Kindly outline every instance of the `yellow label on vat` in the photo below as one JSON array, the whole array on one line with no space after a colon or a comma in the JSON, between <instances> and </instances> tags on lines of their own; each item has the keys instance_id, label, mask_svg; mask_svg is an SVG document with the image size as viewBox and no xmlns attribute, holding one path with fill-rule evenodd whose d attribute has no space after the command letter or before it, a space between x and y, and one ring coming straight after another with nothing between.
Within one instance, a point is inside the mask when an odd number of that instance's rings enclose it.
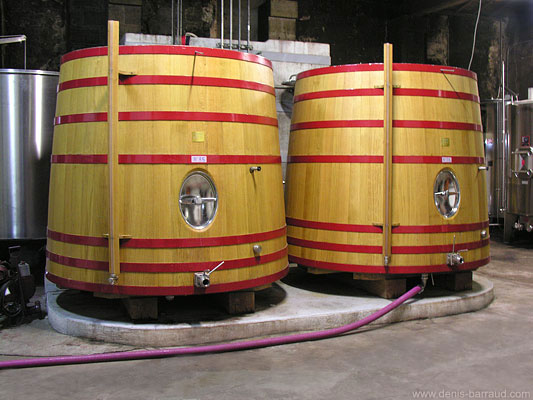
<instances>
[{"instance_id":1,"label":"yellow label on vat","mask_svg":"<svg viewBox=\"0 0 533 400\"><path fill-rule=\"evenodd\" d=\"M205 132L201 131L196 131L198 132L192 132L192 141L195 142L204 142L205 140Z\"/></svg>"},{"instance_id":2,"label":"yellow label on vat","mask_svg":"<svg viewBox=\"0 0 533 400\"><path fill-rule=\"evenodd\" d=\"M441 138L441 147L449 147L450 143L450 142L449 138Z\"/></svg>"}]
</instances>

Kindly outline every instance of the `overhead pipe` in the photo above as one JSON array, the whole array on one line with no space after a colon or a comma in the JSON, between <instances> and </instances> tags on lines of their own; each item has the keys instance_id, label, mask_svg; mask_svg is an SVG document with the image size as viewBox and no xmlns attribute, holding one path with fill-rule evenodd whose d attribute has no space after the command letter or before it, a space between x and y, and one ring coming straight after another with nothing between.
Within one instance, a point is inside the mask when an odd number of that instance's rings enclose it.
<instances>
[{"instance_id":1,"label":"overhead pipe","mask_svg":"<svg viewBox=\"0 0 533 400\"><path fill-rule=\"evenodd\" d=\"M229 15L230 15L229 22L229 47L230 51L232 49L233 31L233 0L230 0L230 4Z\"/></svg>"},{"instance_id":2,"label":"overhead pipe","mask_svg":"<svg viewBox=\"0 0 533 400\"><path fill-rule=\"evenodd\" d=\"M250 0L247 0L247 52L251 51L250 50Z\"/></svg>"},{"instance_id":3,"label":"overhead pipe","mask_svg":"<svg viewBox=\"0 0 533 400\"><path fill-rule=\"evenodd\" d=\"M238 16L239 14L238 23L238 51L241 51L241 0L238 0Z\"/></svg>"},{"instance_id":4,"label":"overhead pipe","mask_svg":"<svg viewBox=\"0 0 533 400\"><path fill-rule=\"evenodd\" d=\"M358 321L339 327L321 331L289 335L269 338L194 347L132 351L94 354L77 356L64 356L46 357L12 360L0 362L0 369L6 369L79 364L114 361L120 361L159 358L183 355L228 352L233 351L267 347L330 338L352 331L368 324L387 314L405 302L424 290L427 279L427 274L423 274L421 283L410 290L378 311Z\"/></svg>"},{"instance_id":5,"label":"overhead pipe","mask_svg":"<svg viewBox=\"0 0 533 400\"><path fill-rule=\"evenodd\" d=\"M224 0L221 0L221 23L220 27L221 37L221 41L220 48L223 49L224 47Z\"/></svg>"}]
</instances>

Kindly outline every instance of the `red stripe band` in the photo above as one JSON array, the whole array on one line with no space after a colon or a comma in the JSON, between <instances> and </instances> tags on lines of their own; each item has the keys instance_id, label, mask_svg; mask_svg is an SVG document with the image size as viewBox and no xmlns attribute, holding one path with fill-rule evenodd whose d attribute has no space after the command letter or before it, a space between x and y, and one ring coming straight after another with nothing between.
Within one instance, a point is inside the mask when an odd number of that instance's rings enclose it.
<instances>
[{"instance_id":1,"label":"red stripe band","mask_svg":"<svg viewBox=\"0 0 533 400\"><path fill-rule=\"evenodd\" d=\"M159 75L134 75L118 82L121 85L157 85L161 84L166 85L208 86L232 88L247 89L264 92L274 95L276 90L271 86L255 82L233 79L221 78L189 76ZM63 82L59 84L59 91L70 89L88 87L103 86L107 86L107 77L96 77L92 78L75 79Z\"/></svg>"},{"instance_id":2,"label":"red stripe band","mask_svg":"<svg viewBox=\"0 0 533 400\"><path fill-rule=\"evenodd\" d=\"M121 286L120 284L112 285L83 282L62 278L47 272L46 276L48 280L60 286L80 290L93 292L119 294L122 295L148 295L155 296L205 294L212 293L233 291L262 286L276 281L284 277L288 272L288 266L281 271L271 275L249 280L219 284L212 284L207 288L198 288L191 286L167 287L157 286L153 287L145 286Z\"/></svg>"},{"instance_id":3,"label":"red stripe band","mask_svg":"<svg viewBox=\"0 0 533 400\"><path fill-rule=\"evenodd\" d=\"M392 159L393 163L408 164L484 164L484 157L457 156L393 156Z\"/></svg>"},{"instance_id":4,"label":"red stripe band","mask_svg":"<svg viewBox=\"0 0 533 400\"><path fill-rule=\"evenodd\" d=\"M332 223L328 223L313 221L304 220L286 217L287 225L307 228L329 230L347 232L374 233L382 233L382 228L378 226L368 225L356 225L352 224Z\"/></svg>"},{"instance_id":5,"label":"red stripe band","mask_svg":"<svg viewBox=\"0 0 533 400\"><path fill-rule=\"evenodd\" d=\"M201 57L210 57L232 59L246 61L266 66L272 69L272 63L266 58L253 54L235 51L184 46L152 45L145 45L141 46L119 46L119 55L183 55ZM64 55L61 59L61 64L77 59L84 58L102 56L107 56L107 47L96 47L73 51Z\"/></svg>"},{"instance_id":6,"label":"red stripe band","mask_svg":"<svg viewBox=\"0 0 533 400\"><path fill-rule=\"evenodd\" d=\"M107 122L107 112L101 112L99 113L95 113L73 114L60 116L56 116L54 120L54 125L59 125L73 123L79 123L102 122Z\"/></svg>"},{"instance_id":7,"label":"red stripe band","mask_svg":"<svg viewBox=\"0 0 533 400\"><path fill-rule=\"evenodd\" d=\"M342 252L358 253L373 254L382 254L382 246L359 245L341 244L337 243L321 242L314 241L301 239L292 237L287 237L288 244L297 246L301 247Z\"/></svg>"},{"instance_id":8,"label":"red stripe band","mask_svg":"<svg viewBox=\"0 0 533 400\"><path fill-rule=\"evenodd\" d=\"M378 254L382 254L382 246L375 246L355 245L313 241L290 237L287 238L289 244L301 247L332 251L353 253ZM453 251L454 247L451 243L450 245L407 246L392 246L392 254L424 254L447 253ZM454 250L472 250L484 247L489 244L489 238L475 242L457 243Z\"/></svg>"},{"instance_id":9,"label":"red stripe band","mask_svg":"<svg viewBox=\"0 0 533 400\"><path fill-rule=\"evenodd\" d=\"M451 267L446 264L411 266L391 266L385 267L381 265L363 265L336 263L312 260L289 255L289 261L305 266L310 267L347 272L352 272L377 274L415 274L426 273L449 272L455 272L463 270L471 270L476 269L491 262L489 257L479 260L468 262L458 266Z\"/></svg>"},{"instance_id":10,"label":"red stripe band","mask_svg":"<svg viewBox=\"0 0 533 400\"><path fill-rule=\"evenodd\" d=\"M294 96L293 102L295 103L307 100L326 98L348 97L363 96L383 96L383 89L378 89L362 88L360 89L345 89L322 91L310 92L301 94Z\"/></svg>"},{"instance_id":11,"label":"red stripe band","mask_svg":"<svg viewBox=\"0 0 533 400\"><path fill-rule=\"evenodd\" d=\"M476 95L464 92L460 92L441 90L429 89L401 88L393 89L393 95L400 96L415 96L428 97L447 98L454 99L467 100L472 101L478 103L480 102L480 97Z\"/></svg>"},{"instance_id":12,"label":"red stripe band","mask_svg":"<svg viewBox=\"0 0 533 400\"><path fill-rule=\"evenodd\" d=\"M54 164L107 164L107 154L84 155L86 154L68 154L64 155L51 155L51 162Z\"/></svg>"},{"instance_id":13,"label":"red stripe band","mask_svg":"<svg viewBox=\"0 0 533 400\"><path fill-rule=\"evenodd\" d=\"M393 233L401 234L424 233L442 233L463 232L480 230L489 227L489 221L482 222L463 224L437 225L429 225L397 226L392 228Z\"/></svg>"},{"instance_id":14,"label":"red stripe band","mask_svg":"<svg viewBox=\"0 0 533 400\"><path fill-rule=\"evenodd\" d=\"M383 128L383 120L332 120L330 121L315 121L303 122L291 124L291 132L293 131L307 129L337 128L358 128L362 127L373 128Z\"/></svg>"},{"instance_id":15,"label":"red stripe band","mask_svg":"<svg viewBox=\"0 0 533 400\"><path fill-rule=\"evenodd\" d=\"M66 81L59 83L58 88L58 93L64 90L80 88L88 87L103 86L107 86L107 77L94 77L90 78L85 78L77 79Z\"/></svg>"},{"instance_id":16,"label":"red stripe band","mask_svg":"<svg viewBox=\"0 0 533 400\"><path fill-rule=\"evenodd\" d=\"M136 112L119 112L119 121L191 121L224 122L233 122L259 124L264 125L277 126L277 119L269 117L257 115L227 113L205 112L167 111L140 111ZM59 125L71 123L92 122L103 122L107 121L107 113L103 112L101 113L91 113L64 115L55 117L54 125Z\"/></svg>"},{"instance_id":17,"label":"red stripe band","mask_svg":"<svg viewBox=\"0 0 533 400\"><path fill-rule=\"evenodd\" d=\"M281 156L241 155L207 155L203 156L187 155L141 155L119 155L119 163L124 164L277 164L281 163Z\"/></svg>"},{"instance_id":18,"label":"red stripe band","mask_svg":"<svg viewBox=\"0 0 533 400\"><path fill-rule=\"evenodd\" d=\"M416 64L393 63L393 71L408 71L423 72L440 73L448 75L456 75L468 77L477 80L477 76L474 72L460 68L436 65ZM303 72L297 75L297 79L301 79L313 76L338 73L353 72L383 71L383 63L377 63L375 64L352 64L319 68Z\"/></svg>"},{"instance_id":19,"label":"red stripe band","mask_svg":"<svg viewBox=\"0 0 533 400\"><path fill-rule=\"evenodd\" d=\"M281 237L286 234L286 226L276 230L251 234L217 237L191 238L146 239L136 239L136 238L125 240L121 244L121 248L181 248L204 247L234 245L251 243L269 240ZM65 243L104 247L108 246L108 240L105 238L69 234L48 230L48 238Z\"/></svg>"},{"instance_id":20,"label":"red stripe band","mask_svg":"<svg viewBox=\"0 0 533 400\"><path fill-rule=\"evenodd\" d=\"M435 129L458 130L464 130L477 131L482 132L482 126L478 124L458 122L440 121L429 121L407 120L393 120L393 127L400 128L416 128Z\"/></svg>"},{"instance_id":21,"label":"red stripe band","mask_svg":"<svg viewBox=\"0 0 533 400\"><path fill-rule=\"evenodd\" d=\"M50 239L66 243L86 245L95 246L108 247L108 240L103 237L96 237L76 235L63 233L55 231L48 229L47 236Z\"/></svg>"},{"instance_id":22,"label":"red stripe band","mask_svg":"<svg viewBox=\"0 0 533 400\"><path fill-rule=\"evenodd\" d=\"M442 233L459 232L474 231L486 228L490 225L488 220L483 222L463 224L433 225L423 225L401 226L396 226L392 227L392 233L406 233L410 234L415 233ZM287 217L286 220L288 225L292 226L316 229L336 231L347 232L376 233L382 233L382 227L371 225L360 225L324 222L310 221Z\"/></svg>"},{"instance_id":23,"label":"red stripe band","mask_svg":"<svg viewBox=\"0 0 533 400\"><path fill-rule=\"evenodd\" d=\"M120 272L155 273L170 273L193 272L199 272L213 268L219 264L219 260L215 262L175 263L140 263L120 262ZM281 259L287 255L287 246L281 250L273 253L261 255L260 257L254 257L230 260L225 260L224 264L217 270L223 270L241 268L264 264ZM82 259L63 256L47 251L47 256L50 261L67 266L86 269L107 271L109 267L108 261L101 261Z\"/></svg>"},{"instance_id":24,"label":"red stripe band","mask_svg":"<svg viewBox=\"0 0 533 400\"><path fill-rule=\"evenodd\" d=\"M291 125L291 132L299 130L310 129L339 128L357 128L361 127L374 128L383 128L383 120L327 120L325 121L314 121L295 123ZM398 128L416 128L435 129L458 130L482 131L482 125L476 124L459 122L439 121L403 120L393 120L393 127Z\"/></svg>"},{"instance_id":25,"label":"red stripe band","mask_svg":"<svg viewBox=\"0 0 533 400\"><path fill-rule=\"evenodd\" d=\"M309 77L321 75L338 73L353 72L362 72L379 71L383 71L383 63L376 63L374 64L353 64L324 67L310 70L302 72L297 75L297 80Z\"/></svg>"},{"instance_id":26,"label":"red stripe band","mask_svg":"<svg viewBox=\"0 0 533 400\"><path fill-rule=\"evenodd\" d=\"M288 156L288 163L383 163L383 156L379 155L302 155L300 156ZM404 164L484 164L484 157L455 156L393 156L392 159L393 163Z\"/></svg>"},{"instance_id":27,"label":"red stripe band","mask_svg":"<svg viewBox=\"0 0 533 400\"><path fill-rule=\"evenodd\" d=\"M123 154L119 156L119 164L277 164L281 163L281 156L256 155L179 155L157 154ZM52 155L51 161L55 164L107 164L107 154L90 155L76 154L68 154L66 155Z\"/></svg>"},{"instance_id":28,"label":"red stripe band","mask_svg":"<svg viewBox=\"0 0 533 400\"><path fill-rule=\"evenodd\" d=\"M392 254L424 254L447 253L454 251L465 250L473 250L477 249L482 248L489 245L489 238L473 242L457 243L454 248L454 244L444 245L413 246L392 246Z\"/></svg>"},{"instance_id":29,"label":"red stripe band","mask_svg":"<svg viewBox=\"0 0 533 400\"><path fill-rule=\"evenodd\" d=\"M326 98L353 97L362 96L383 96L383 89L378 89L364 88L362 89L346 89L312 92L300 94L294 97L294 103L307 100ZM469 93L442 90L426 89L416 89L404 88L406 89L395 88L393 91L393 95L398 96L415 96L428 97L445 98L465 100L469 100L478 103L480 102L480 97Z\"/></svg>"},{"instance_id":30,"label":"red stripe band","mask_svg":"<svg viewBox=\"0 0 533 400\"><path fill-rule=\"evenodd\" d=\"M379 155L302 155L300 156L288 156L288 163L383 163L383 156Z\"/></svg>"}]
</instances>

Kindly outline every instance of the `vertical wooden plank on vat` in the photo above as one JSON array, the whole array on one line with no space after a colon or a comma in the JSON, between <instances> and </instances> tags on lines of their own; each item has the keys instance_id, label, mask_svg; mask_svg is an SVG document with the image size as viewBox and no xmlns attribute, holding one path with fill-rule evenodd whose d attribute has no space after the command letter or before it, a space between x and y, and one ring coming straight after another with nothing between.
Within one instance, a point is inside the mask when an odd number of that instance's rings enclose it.
<instances>
[{"instance_id":1,"label":"vertical wooden plank on vat","mask_svg":"<svg viewBox=\"0 0 533 400\"><path fill-rule=\"evenodd\" d=\"M118 194L118 151L117 147L118 143L118 73L119 37L119 22L110 20L108 23L108 113L107 117L108 123L108 164L109 186L109 234L108 238L109 256L109 283L113 285L118 279L120 272L120 248L119 235L117 231L117 227L119 219L119 210L117 198Z\"/></svg>"},{"instance_id":2,"label":"vertical wooden plank on vat","mask_svg":"<svg viewBox=\"0 0 533 400\"><path fill-rule=\"evenodd\" d=\"M391 202L392 198L392 99L393 93L392 74L393 56L391 43L385 43L384 46L384 150L383 167L384 171L383 176L384 177L383 184L384 205L383 216L383 262L384 266L388 266L390 262L391 252L391 232L392 224L391 220L392 206Z\"/></svg>"}]
</instances>

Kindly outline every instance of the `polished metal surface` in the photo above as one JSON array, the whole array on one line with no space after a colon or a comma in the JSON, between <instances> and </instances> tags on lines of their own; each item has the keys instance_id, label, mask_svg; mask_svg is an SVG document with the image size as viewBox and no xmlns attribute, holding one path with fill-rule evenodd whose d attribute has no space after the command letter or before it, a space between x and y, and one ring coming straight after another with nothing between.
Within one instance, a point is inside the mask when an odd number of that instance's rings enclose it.
<instances>
[{"instance_id":1,"label":"polished metal surface","mask_svg":"<svg viewBox=\"0 0 533 400\"><path fill-rule=\"evenodd\" d=\"M179 206L182 216L188 225L196 229L202 229L208 226L213 220L217 211L218 201L218 197L215 185L209 176L203 172L195 171L186 178L183 183L180 191Z\"/></svg>"},{"instance_id":2,"label":"polished metal surface","mask_svg":"<svg viewBox=\"0 0 533 400\"><path fill-rule=\"evenodd\" d=\"M483 101L481 105L485 152L485 160L487 168L487 188L489 217L496 220L503 218L506 205L507 180L510 174L504 172L506 167L505 157L509 152L509 142L504 132L502 121L502 104L501 99ZM510 101L506 101L506 114L510 113ZM510 126L506 126L505 133L509 130Z\"/></svg>"},{"instance_id":3,"label":"polished metal surface","mask_svg":"<svg viewBox=\"0 0 533 400\"><path fill-rule=\"evenodd\" d=\"M0 69L0 130L2 141L0 163L0 239L37 239L46 237L50 161L57 87L59 76L57 72L26 70Z\"/></svg>"},{"instance_id":4,"label":"polished metal surface","mask_svg":"<svg viewBox=\"0 0 533 400\"><path fill-rule=\"evenodd\" d=\"M528 217L533 216L533 183L532 179L533 171L533 148L532 144L533 134L533 100L527 100L523 101L517 101L512 104L510 112L510 118L511 122L510 135L511 159L510 165L512 169L510 179L508 194L509 213Z\"/></svg>"},{"instance_id":5,"label":"polished metal surface","mask_svg":"<svg viewBox=\"0 0 533 400\"><path fill-rule=\"evenodd\" d=\"M450 218L456 214L460 203L460 191L459 184L455 175L449 170L442 170L436 177L434 185L434 202L437 209L442 216L446 218Z\"/></svg>"}]
</instances>

